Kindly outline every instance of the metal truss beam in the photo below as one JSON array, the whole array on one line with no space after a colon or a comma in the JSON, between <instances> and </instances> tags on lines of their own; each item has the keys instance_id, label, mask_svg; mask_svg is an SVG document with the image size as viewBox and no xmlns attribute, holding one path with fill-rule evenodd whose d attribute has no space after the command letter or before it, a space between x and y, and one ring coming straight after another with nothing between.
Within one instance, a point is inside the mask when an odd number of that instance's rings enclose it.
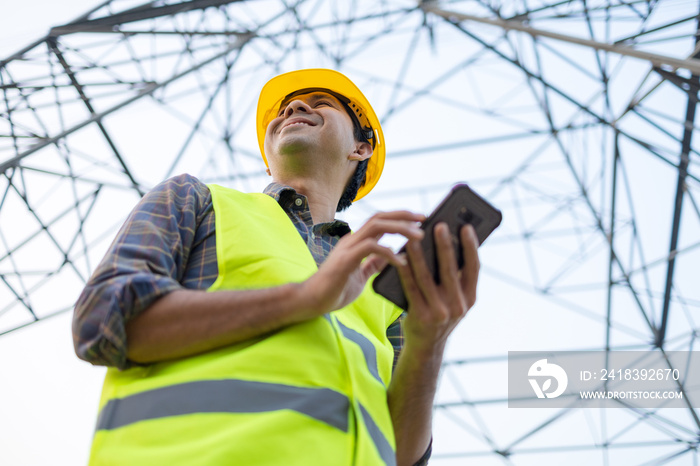
<instances>
[{"instance_id":1,"label":"metal truss beam","mask_svg":"<svg viewBox=\"0 0 700 466\"><path fill-rule=\"evenodd\" d=\"M662 313L661 320L655 339L655 345L659 348L663 348L668 323L671 297L673 290L673 280L680 229L683 200L685 196L689 162L697 102L697 90L700 86L700 80L699 73L695 73L690 81L694 91L688 97L681 151L678 167L678 176L676 192L674 203L674 211L671 235ZM696 29L700 34L700 19L699 17ZM700 41L700 37L696 34L696 49ZM696 52L694 58L700 57L700 52Z\"/></svg>"},{"instance_id":2,"label":"metal truss beam","mask_svg":"<svg viewBox=\"0 0 700 466\"><path fill-rule=\"evenodd\" d=\"M144 97L152 94L157 90L211 63L216 61L229 54L233 51L238 50L251 39L252 35L242 35L237 37L236 41L229 46L223 51L209 58L170 78L159 83L152 83L148 85L134 96L123 101L102 112L94 114L89 118L84 120L70 128L65 130L60 133L45 139L12 158L0 164L0 172L5 172L9 169L18 165L21 160L47 146L53 144L80 129L92 123L101 121L106 116Z\"/></svg>"},{"instance_id":3,"label":"metal truss beam","mask_svg":"<svg viewBox=\"0 0 700 466\"><path fill-rule=\"evenodd\" d=\"M96 113L89 99L85 93L83 87L76 78L75 74L66 60L59 48L55 37L48 37L47 42L48 46L56 56L60 63L91 115L95 117ZM129 168L126 164L115 144L100 120L97 120L96 123L112 151L135 189L140 195L144 195L145 193L134 178Z\"/></svg>"},{"instance_id":4,"label":"metal truss beam","mask_svg":"<svg viewBox=\"0 0 700 466\"><path fill-rule=\"evenodd\" d=\"M536 300L537 311L555 319L550 334L572 332L567 350L612 352L626 350L665 351L695 348L700 297L688 284L688 272L700 249L700 241L679 242L695 234L692 214L700 220L698 151L691 143L700 82L693 70L700 69L700 54L684 59L639 51L642 46L681 37L684 51L693 47L695 5L654 16L664 1L591 1L510 2L506 0L382 1L271 0L107 1L71 22L53 28L47 36L0 63L0 96L4 96L0 123L1 179L5 180L0 209L0 290L6 298L0 310L10 328L0 326L0 336L65 311L137 195L174 173L189 172L207 183L220 182L241 190L256 190L266 179L254 136L255 90L270 76L299 67L334 67L352 76L371 98L391 139L386 163L402 169L400 184L387 169L386 183L343 216L353 225L361 225L374 211L413 207L425 211L458 179L465 179L504 211L504 223L483 250L482 287L495 285L525 299L481 294L482 312L519 313ZM505 361L505 351L534 342L528 328L516 329L523 339L481 351L452 340L462 359L444 361L435 419L456 425L451 453L436 450L433 459L488 456L509 465L525 454L554 454L586 452L611 465L612 451L652 445L664 450L649 456L663 462L684 455L697 457L699 416L693 411L677 416L621 404L622 423L606 423L608 413L600 413L600 431L593 442L537 441L581 413L580 405L523 420L513 435L504 436L496 425L508 399L496 386L480 391L471 382ZM654 187L676 205L673 222L650 223L645 208L638 205L640 173L660 182ZM631 441L641 425L657 435L656 442ZM630 99L613 94L637 78L642 79ZM677 388L692 399L694 386L681 379ZM661 231L672 243L647 245ZM45 261L38 263L30 253L46 250ZM51 299L65 282L64 301ZM547 335L541 334L538 349L547 346ZM569 21L578 32L567 34Z\"/></svg>"},{"instance_id":5,"label":"metal truss beam","mask_svg":"<svg viewBox=\"0 0 700 466\"><path fill-rule=\"evenodd\" d=\"M439 1L421 2L420 7L426 11L442 17L447 20L453 22L471 21L494 26L507 30L514 30L527 33L533 37L545 37L556 40L622 55L636 58L650 62L654 66L667 66L673 69L686 69L697 75L700 75L700 60L695 58L679 59L663 55L638 50L631 47L605 43L544 30L528 26L518 21L487 18L445 10L438 6Z\"/></svg>"},{"instance_id":6,"label":"metal truss beam","mask_svg":"<svg viewBox=\"0 0 700 466\"><path fill-rule=\"evenodd\" d=\"M129 10L104 17L87 20L76 21L65 25L52 28L49 33L49 36L54 37L81 32L89 32L114 31L114 28L123 24L166 16L184 13L190 11L212 7L217 7L242 0L192 0L179 3L160 6L153 6L153 2L149 2L141 6L133 8Z\"/></svg>"}]
</instances>

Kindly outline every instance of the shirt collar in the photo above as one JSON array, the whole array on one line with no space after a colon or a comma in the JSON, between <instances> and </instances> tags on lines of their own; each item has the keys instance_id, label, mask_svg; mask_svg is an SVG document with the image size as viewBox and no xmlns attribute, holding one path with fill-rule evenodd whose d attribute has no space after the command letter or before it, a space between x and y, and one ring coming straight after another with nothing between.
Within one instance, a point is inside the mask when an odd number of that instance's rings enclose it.
<instances>
[{"instance_id":1,"label":"shirt collar","mask_svg":"<svg viewBox=\"0 0 700 466\"><path fill-rule=\"evenodd\" d=\"M294 188L275 182L268 185L263 191L263 193L268 195L274 199L286 210L290 208L294 201L296 194L297 194ZM301 195L299 196L305 198L305 196Z\"/></svg>"},{"instance_id":2,"label":"shirt collar","mask_svg":"<svg viewBox=\"0 0 700 466\"><path fill-rule=\"evenodd\" d=\"M285 211L306 211L309 209L308 204L308 200L306 196L302 194L298 194L294 188L275 182L271 182L262 192L268 195L277 201ZM350 232L351 230L348 223L337 219L332 222L321 224L328 234L341 237Z\"/></svg>"}]
</instances>

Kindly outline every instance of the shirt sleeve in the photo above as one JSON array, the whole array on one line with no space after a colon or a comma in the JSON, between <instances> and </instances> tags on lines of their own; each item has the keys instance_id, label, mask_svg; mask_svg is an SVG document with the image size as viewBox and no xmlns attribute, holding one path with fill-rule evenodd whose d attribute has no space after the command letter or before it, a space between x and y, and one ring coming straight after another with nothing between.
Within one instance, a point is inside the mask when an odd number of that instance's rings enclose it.
<instances>
[{"instance_id":1,"label":"shirt sleeve","mask_svg":"<svg viewBox=\"0 0 700 466\"><path fill-rule=\"evenodd\" d=\"M205 206L210 205L211 194L205 185L191 175L181 175L165 181L144 196L130 214L81 294L76 304L73 319L73 339L77 356L95 365L113 366L123 370L131 365L126 356L127 343L125 327L126 323L147 308L157 299L174 290L182 288L180 283L198 225L206 211Z\"/></svg>"},{"instance_id":2,"label":"shirt sleeve","mask_svg":"<svg viewBox=\"0 0 700 466\"><path fill-rule=\"evenodd\" d=\"M392 372L396 367L400 353L402 349L404 340L402 324L406 314L405 310L387 329L387 337L392 345L394 352L394 357L393 361Z\"/></svg>"}]
</instances>

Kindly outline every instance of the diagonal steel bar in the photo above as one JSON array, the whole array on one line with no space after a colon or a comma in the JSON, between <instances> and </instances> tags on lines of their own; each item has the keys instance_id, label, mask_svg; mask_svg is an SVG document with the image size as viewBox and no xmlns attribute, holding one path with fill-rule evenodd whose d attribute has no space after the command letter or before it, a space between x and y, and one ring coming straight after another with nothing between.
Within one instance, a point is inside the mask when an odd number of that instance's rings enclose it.
<instances>
[{"instance_id":1,"label":"diagonal steel bar","mask_svg":"<svg viewBox=\"0 0 700 466\"><path fill-rule=\"evenodd\" d=\"M15 296L16 300L20 302L26 309L31 315L35 322L40 319L36 314L33 308L28 300L29 294L25 292L24 296L17 292L13 286L8 282L4 275L5 274L0 274L0 281L2 281L10 292Z\"/></svg>"},{"instance_id":2,"label":"diagonal steel bar","mask_svg":"<svg viewBox=\"0 0 700 466\"><path fill-rule=\"evenodd\" d=\"M638 50L630 47L599 42L544 30L531 27L517 21L511 21L493 18L487 18L444 10L438 7L435 1L421 3L420 7L449 21L472 21L499 27L505 30L515 30L527 33L534 37L545 37L587 47L645 60L656 66L669 66L675 69L686 69L700 76L700 60L694 58L686 59L679 59L667 56Z\"/></svg>"},{"instance_id":3,"label":"diagonal steel bar","mask_svg":"<svg viewBox=\"0 0 700 466\"><path fill-rule=\"evenodd\" d=\"M77 21L60 26L55 27L50 30L49 36L54 37L67 34L82 32L92 32L95 30L108 30L122 24L165 16L169 16L194 10L216 7L240 1L242 0L192 0L178 3L153 7L152 2L131 9L123 12L104 17L87 20Z\"/></svg>"},{"instance_id":4,"label":"diagonal steel bar","mask_svg":"<svg viewBox=\"0 0 700 466\"><path fill-rule=\"evenodd\" d=\"M50 37L47 41L48 46L57 58L91 115L95 115L96 113L88 97L85 93L83 87L78 81L75 74L66 60L62 52L59 50L56 38ZM145 193L134 178L130 170L103 124L99 119L96 124L100 130L109 146L135 189L142 197Z\"/></svg>"},{"instance_id":5,"label":"diagonal steel bar","mask_svg":"<svg viewBox=\"0 0 700 466\"><path fill-rule=\"evenodd\" d=\"M692 16L668 23L661 26L655 27L651 29L643 31L633 35L628 36L624 38L616 40L615 43L622 43L634 40L643 35L649 34L651 33L660 31L697 18L697 14L696 16Z\"/></svg>"},{"instance_id":6,"label":"diagonal steel bar","mask_svg":"<svg viewBox=\"0 0 700 466\"><path fill-rule=\"evenodd\" d=\"M211 93L198 118L192 127L188 135L177 154L174 158L165 176L165 178L172 176L173 172L200 128L200 127L210 111L220 91L228 81L231 67L234 65L235 61L234 61L226 65L226 71L223 77Z\"/></svg>"},{"instance_id":7,"label":"diagonal steel bar","mask_svg":"<svg viewBox=\"0 0 700 466\"><path fill-rule=\"evenodd\" d=\"M151 95L157 90L225 56L235 50L239 50L253 37L251 33L243 36L239 36L236 41L221 52L170 78L160 83L153 83L146 86L135 95L125 100L102 112L98 113L66 130L52 137L44 139L40 142L31 147L24 152L0 164L0 172L4 172L13 167L18 166L19 162L26 157L51 144L73 133L94 122L100 121L106 116L124 107L145 96Z\"/></svg>"},{"instance_id":8,"label":"diagonal steel bar","mask_svg":"<svg viewBox=\"0 0 700 466\"><path fill-rule=\"evenodd\" d=\"M11 328L6 330L0 331L0 336L2 336L23 328L24 328L37 322L46 320L52 317L56 317L74 309L72 305L66 308L60 309L47 315L43 315L36 320L31 321Z\"/></svg>"},{"instance_id":9,"label":"diagonal steel bar","mask_svg":"<svg viewBox=\"0 0 700 466\"><path fill-rule=\"evenodd\" d=\"M27 46L16 52L9 57L0 61L0 71L9 63L14 60L21 59L23 55L31 50L36 47L40 46L47 39L44 37L39 39ZM105 0L102 4L98 5L74 20L73 22L83 21L85 18L89 17L89 15L111 3L114 0Z\"/></svg>"}]
</instances>

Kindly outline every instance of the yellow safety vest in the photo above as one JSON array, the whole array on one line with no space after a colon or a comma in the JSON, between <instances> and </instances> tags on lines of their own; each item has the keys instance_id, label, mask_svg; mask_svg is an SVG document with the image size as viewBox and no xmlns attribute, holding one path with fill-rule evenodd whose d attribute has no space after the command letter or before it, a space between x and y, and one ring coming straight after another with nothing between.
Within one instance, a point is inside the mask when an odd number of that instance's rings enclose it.
<instances>
[{"instance_id":1,"label":"yellow safety vest","mask_svg":"<svg viewBox=\"0 0 700 466\"><path fill-rule=\"evenodd\" d=\"M91 465L307 465L395 465L395 439L386 398L391 375L393 350L385 331L402 311L373 292L369 284L357 300L343 309L237 344L192 357L124 370L109 369L104 383L97 426L90 457ZM219 186L210 185L216 218L216 241L219 276L208 291L263 288L304 281L317 270L314 259L292 222L276 201L266 194L246 194Z\"/></svg>"}]
</instances>

